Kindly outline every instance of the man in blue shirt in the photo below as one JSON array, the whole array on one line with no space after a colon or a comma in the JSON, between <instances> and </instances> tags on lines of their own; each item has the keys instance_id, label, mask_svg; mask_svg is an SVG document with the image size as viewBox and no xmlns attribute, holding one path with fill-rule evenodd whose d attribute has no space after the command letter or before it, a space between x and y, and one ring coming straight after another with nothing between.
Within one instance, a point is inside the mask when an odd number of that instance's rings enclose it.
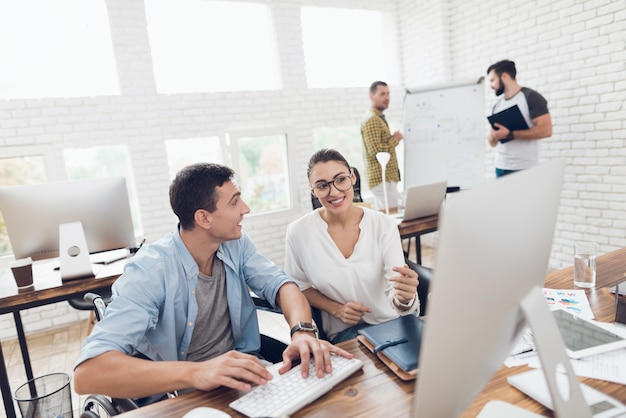
<instances>
[{"instance_id":1,"label":"man in blue shirt","mask_svg":"<svg viewBox=\"0 0 626 418\"><path fill-rule=\"evenodd\" d=\"M272 377L255 355L260 349L260 334L254 305L248 289L282 310L292 330L292 341L283 353L282 373L290 369L295 359L302 358L302 377L308 376L308 360L313 354L318 376L331 371L329 357L331 352L350 358L349 353L317 338L310 328L311 316L310 306L296 284L272 262L260 254L251 240L242 230L243 216L251 211L242 198L231 168L215 164L201 163L186 167L178 173L170 188L170 204L179 221L178 228L170 235L142 249L127 263L123 274L113 286L113 296L104 316L84 343L74 374L74 387L78 394L96 393L119 398L139 398L191 388L209 390L222 386L249 391L252 386L266 384Z\"/></svg>"}]
</instances>

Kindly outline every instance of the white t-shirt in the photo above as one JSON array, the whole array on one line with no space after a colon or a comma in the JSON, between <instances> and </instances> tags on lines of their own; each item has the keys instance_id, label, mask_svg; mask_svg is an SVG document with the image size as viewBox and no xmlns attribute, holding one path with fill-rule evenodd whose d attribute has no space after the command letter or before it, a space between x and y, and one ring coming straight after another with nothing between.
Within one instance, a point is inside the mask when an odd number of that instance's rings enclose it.
<instances>
[{"instance_id":1,"label":"white t-shirt","mask_svg":"<svg viewBox=\"0 0 626 418\"><path fill-rule=\"evenodd\" d=\"M319 209L307 214L289 225L287 230L285 272L295 280L299 287L303 290L313 287L329 298L340 303L355 301L367 306L373 311L364 315L363 321L370 324L376 324L414 312L419 308L419 301L417 297L411 308L405 311L397 310L393 304L395 292L389 279L398 274L392 271L392 267L405 265L404 255L396 221L386 214L363 207L364 215L359 225L360 234L352 254L349 258L345 258L327 231L328 226L319 213ZM337 333L351 326L326 312L322 312L324 329L331 340Z\"/></svg>"},{"instance_id":2,"label":"white t-shirt","mask_svg":"<svg viewBox=\"0 0 626 418\"><path fill-rule=\"evenodd\" d=\"M527 169L537 164L539 159L538 150L538 140L525 140L515 139L505 143L499 142L496 146L496 153L494 162L495 168L510 170L520 170ZM493 110L494 114L514 106L518 105L521 113L526 121L529 128L535 126L533 119L544 114L549 113L546 99L535 91L527 87L523 87L520 91L509 99L502 98L494 105Z\"/></svg>"}]
</instances>

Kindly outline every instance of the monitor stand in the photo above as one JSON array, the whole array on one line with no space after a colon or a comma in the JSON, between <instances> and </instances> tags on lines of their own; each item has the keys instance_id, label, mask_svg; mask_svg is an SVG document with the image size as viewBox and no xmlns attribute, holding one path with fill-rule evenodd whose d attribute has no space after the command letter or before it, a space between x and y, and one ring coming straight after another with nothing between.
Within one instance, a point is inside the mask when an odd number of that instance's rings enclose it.
<instances>
[{"instance_id":1,"label":"monitor stand","mask_svg":"<svg viewBox=\"0 0 626 418\"><path fill-rule=\"evenodd\" d=\"M59 225L59 243L60 273L63 282L67 281L90 277L95 277L90 259L83 228L81 221L77 222L65 223Z\"/></svg>"},{"instance_id":2,"label":"monitor stand","mask_svg":"<svg viewBox=\"0 0 626 418\"><path fill-rule=\"evenodd\" d=\"M520 301L520 307L532 331L534 341L541 363L544 376L551 396L553 408L556 417L593 417L589 407L585 400L581 387L568 357L557 325L540 288L536 286ZM501 416L502 411L512 406L498 405L498 410L488 404L478 416L482 418ZM568 385L559 385L556 376L564 371L567 378ZM533 417L538 415L525 411L517 411L517 415L509 415L517 417ZM512 408L509 412L513 412Z\"/></svg>"}]
</instances>

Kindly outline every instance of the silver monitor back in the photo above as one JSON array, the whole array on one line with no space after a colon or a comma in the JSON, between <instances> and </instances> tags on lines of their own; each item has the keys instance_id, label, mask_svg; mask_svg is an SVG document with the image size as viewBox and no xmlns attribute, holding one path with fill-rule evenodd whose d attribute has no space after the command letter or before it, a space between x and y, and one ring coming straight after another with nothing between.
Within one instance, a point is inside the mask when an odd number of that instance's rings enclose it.
<instances>
[{"instance_id":1,"label":"silver monitor back","mask_svg":"<svg viewBox=\"0 0 626 418\"><path fill-rule=\"evenodd\" d=\"M109 177L0 188L0 210L3 215L15 259L30 257L34 260L59 257L59 224L82 221L88 251L92 253L135 246L135 239L125 177Z\"/></svg>"},{"instance_id":2,"label":"silver monitor back","mask_svg":"<svg viewBox=\"0 0 626 418\"><path fill-rule=\"evenodd\" d=\"M482 186L450 196L440 216L439 242L429 301L429 309L420 353L418 378L413 411L415 417L448 417L459 416L480 392L508 355L527 324L520 309L520 302L535 286L542 287L546 275L559 205L565 165L563 160L554 160L527 170L512 174Z\"/></svg>"}]
</instances>

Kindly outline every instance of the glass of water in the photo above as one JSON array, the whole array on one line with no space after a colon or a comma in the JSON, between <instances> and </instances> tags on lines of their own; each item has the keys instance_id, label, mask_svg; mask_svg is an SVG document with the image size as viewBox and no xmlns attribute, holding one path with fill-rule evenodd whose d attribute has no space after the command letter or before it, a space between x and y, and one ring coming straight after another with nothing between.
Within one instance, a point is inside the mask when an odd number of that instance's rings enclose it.
<instances>
[{"instance_id":1,"label":"glass of water","mask_svg":"<svg viewBox=\"0 0 626 418\"><path fill-rule=\"evenodd\" d=\"M574 285L583 288L591 288L595 286L596 280L596 261L598 246L596 242L577 242L574 246L574 251L575 255L574 260Z\"/></svg>"}]
</instances>

